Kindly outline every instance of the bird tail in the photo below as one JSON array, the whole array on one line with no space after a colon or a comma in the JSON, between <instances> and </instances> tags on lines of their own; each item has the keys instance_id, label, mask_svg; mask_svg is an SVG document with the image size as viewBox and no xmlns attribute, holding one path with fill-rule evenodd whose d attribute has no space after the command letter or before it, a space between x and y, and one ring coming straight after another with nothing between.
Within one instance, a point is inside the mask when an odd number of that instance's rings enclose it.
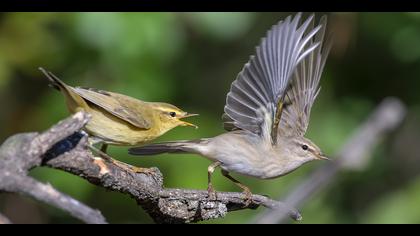
<instances>
[{"instance_id":1,"label":"bird tail","mask_svg":"<svg viewBox=\"0 0 420 236\"><path fill-rule=\"evenodd\" d=\"M200 152L198 147L207 139L200 139L198 140L181 141L165 142L147 145L146 146L131 148L129 150L129 154L136 155L144 156L145 155L156 155L166 153L196 153Z\"/></svg>"},{"instance_id":2,"label":"bird tail","mask_svg":"<svg viewBox=\"0 0 420 236\"><path fill-rule=\"evenodd\" d=\"M49 81L50 82L49 86L59 91L67 90L67 85L52 73L49 71L48 71L41 67L39 67L39 69L46 77Z\"/></svg>"},{"instance_id":3,"label":"bird tail","mask_svg":"<svg viewBox=\"0 0 420 236\"><path fill-rule=\"evenodd\" d=\"M59 78L49 71L48 71L41 67L39 67L39 69L46 77L49 81L49 86L62 92L66 98L67 105L70 111L72 112L76 112L78 108L88 108L88 106L84 99L74 91L72 87L66 84L62 81Z\"/></svg>"}]
</instances>

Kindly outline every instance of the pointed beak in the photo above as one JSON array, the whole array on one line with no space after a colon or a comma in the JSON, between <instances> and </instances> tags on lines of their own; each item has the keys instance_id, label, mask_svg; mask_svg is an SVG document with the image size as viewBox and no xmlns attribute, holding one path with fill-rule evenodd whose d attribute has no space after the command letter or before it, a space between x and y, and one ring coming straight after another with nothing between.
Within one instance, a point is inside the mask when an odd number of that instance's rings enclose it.
<instances>
[{"instance_id":1,"label":"pointed beak","mask_svg":"<svg viewBox=\"0 0 420 236\"><path fill-rule=\"evenodd\" d=\"M321 153L317 155L318 159L321 160L326 160L330 161L331 159L326 156L322 153Z\"/></svg>"},{"instance_id":2,"label":"pointed beak","mask_svg":"<svg viewBox=\"0 0 420 236\"><path fill-rule=\"evenodd\" d=\"M191 123L185 121L179 120L183 123L180 124L183 126L188 126L195 127L197 130L198 128L199 127ZM198 116L200 114L196 114L186 113L184 115L179 118L181 119L194 116Z\"/></svg>"},{"instance_id":3,"label":"pointed beak","mask_svg":"<svg viewBox=\"0 0 420 236\"><path fill-rule=\"evenodd\" d=\"M200 114L196 114L186 113L180 118L185 118L194 116L198 116Z\"/></svg>"}]
</instances>

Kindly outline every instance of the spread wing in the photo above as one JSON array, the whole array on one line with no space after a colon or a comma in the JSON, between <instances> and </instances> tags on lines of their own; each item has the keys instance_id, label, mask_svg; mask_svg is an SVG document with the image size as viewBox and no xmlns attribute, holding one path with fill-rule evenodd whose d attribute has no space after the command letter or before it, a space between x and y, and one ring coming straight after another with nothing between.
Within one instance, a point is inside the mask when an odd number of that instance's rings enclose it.
<instances>
[{"instance_id":1,"label":"spread wing","mask_svg":"<svg viewBox=\"0 0 420 236\"><path fill-rule=\"evenodd\" d=\"M313 15L308 18L303 24L299 26L301 15L299 12L292 20L290 16L272 27L256 49L256 54L250 58L249 62L245 64L243 69L232 84L226 100L223 118L225 128L230 130L237 129L247 130L260 136L266 138L271 138L273 121L275 120L278 105L283 99L285 91L298 63L317 47L317 44L313 44L308 47L307 44L321 27L312 28L308 33L308 27L313 19Z\"/></svg>"},{"instance_id":2,"label":"spread wing","mask_svg":"<svg viewBox=\"0 0 420 236\"><path fill-rule=\"evenodd\" d=\"M331 37L329 37L326 43L323 43L326 29L327 17L325 16L321 18L320 23L322 27L308 45L308 47L319 42L319 46L300 62L293 76L291 83L291 88L287 90L286 97L287 102L281 116L281 119L278 131L280 135L294 135L303 136L306 132L309 121L311 108L320 90L319 83L325 63L331 47Z\"/></svg>"},{"instance_id":3,"label":"spread wing","mask_svg":"<svg viewBox=\"0 0 420 236\"><path fill-rule=\"evenodd\" d=\"M146 129L150 129L151 125L151 121L150 118L144 116L144 112L141 111L144 107L145 103L136 99L123 95L115 93L99 90L91 88L87 88L75 87L74 90L75 92L88 101L102 108L111 114L139 128Z\"/></svg>"}]
</instances>

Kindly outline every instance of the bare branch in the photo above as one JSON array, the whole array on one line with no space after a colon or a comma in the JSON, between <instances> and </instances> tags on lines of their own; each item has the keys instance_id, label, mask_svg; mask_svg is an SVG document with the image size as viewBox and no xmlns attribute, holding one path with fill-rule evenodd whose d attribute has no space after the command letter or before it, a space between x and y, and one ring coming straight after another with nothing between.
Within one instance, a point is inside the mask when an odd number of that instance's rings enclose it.
<instances>
[{"instance_id":1,"label":"bare branch","mask_svg":"<svg viewBox=\"0 0 420 236\"><path fill-rule=\"evenodd\" d=\"M333 176L344 170L361 170L365 168L372 156L370 154L379 141L384 137L386 133L393 130L399 126L405 116L405 107L397 98L386 98L376 109L370 116L355 132L341 150L331 162L316 170L309 176L299 184L286 196L285 201L289 206L300 207L314 195L326 187L335 179ZM255 223L265 224L276 223L285 220L286 215L282 212L267 210L255 218Z\"/></svg>"},{"instance_id":2,"label":"bare branch","mask_svg":"<svg viewBox=\"0 0 420 236\"><path fill-rule=\"evenodd\" d=\"M216 201L207 200L203 201L203 199L207 199L208 194L207 191L188 190L178 189L165 189L160 192L160 206L165 205L165 210L168 209L179 211L179 205L183 202L189 202L189 205L197 206L201 204L202 206L200 211L201 217L196 219L193 218L188 221L193 221L217 218L225 215L229 211L239 210L246 208L255 209L259 206L263 206L272 209L276 209L284 213L295 220L301 220L301 216L299 212L281 202L275 201L264 196L258 195L252 195L253 202L248 206L245 205L244 196L242 193L226 192L218 192ZM190 218L196 212L191 212L189 217L184 216L184 218Z\"/></svg>"},{"instance_id":3,"label":"bare branch","mask_svg":"<svg viewBox=\"0 0 420 236\"><path fill-rule=\"evenodd\" d=\"M39 182L27 176L28 170L43 165L62 170L79 176L96 185L115 191L126 193L136 200L138 204L142 206L157 223L186 223L223 217L230 211L245 209L254 209L261 205L267 207L280 210L295 220L299 220L301 216L297 211L280 202L275 201L259 195L253 195L253 204L246 205L245 196L241 193L229 192L218 192L216 201L208 198L207 191L174 189L163 189L163 176L156 167L151 174L136 173L108 162L103 159L94 157L88 148L87 137L77 131L88 122L88 116L84 113L79 113L61 122L42 134L30 133L11 136L0 148L0 190L24 194L57 207L88 223L106 223L100 212L92 209L64 194L60 193L51 186Z\"/></svg>"},{"instance_id":4,"label":"bare branch","mask_svg":"<svg viewBox=\"0 0 420 236\"><path fill-rule=\"evenodd\" d=\"M102 224L106 223L104 218L99 211L91 209L91 208L80 202L58 191L50 185L39 182L30 177L26 176L15 175L15 176L10 175L10 178L4 179L2 184L5 191L17 193L31 197L37 200L66 211L71 215L87 223L96 224Z\"/></svg>"},{"instance_id":5,"label":"bare branch","mask_svg":"<svg viewBox=\"0 0 420 236\"><path fill-rule=\"evenodd\" d=\"M58 142L68 137L78 131L87 123L90 118L90 114L80 112L75 114L70 118L60 122L52 127L50 129L34 138L31 143L30 150L33 155L40 155L46 152ZM33 153L37 151L39 153Z\"/></svg>"},{"instance_id":6,"label":"bare branch","mask_svg":"<svg viewBox=\"0 0 420 236\"><path fill-rule=\"evenodd\" d=\"M153 174L134 173L128 170L112 164L102 159L94 157L90 151L86 150L86 138L82 137L76 147L70 151L61 155L50 159L44 164L50 167L63 170L81 177L96 185L104 187L110 190L128 194L138 202L149 214L157 223L186 223L217 218L225 216L227 212L242 209L254 209L261 205L267 207L284 211L293 219L300 220L300 214L295 210L282 203L257 195L253 195L254 202L247 206L242 193L228 192L217 192L217 200L208 199L207 191L196 190L166 189L163 188L163 176L157 168Z\"/></svg>"},{"instance_id":7,"label":"bare branch","mask_svg":"<svg viewBox=\"0 0 420 236\"><path fill-rule=\"evenodd\" d=\"M0 148L0 191L19 193L36 199L66 211L75 217L87 223L106 223L105 219L98 210L94 210L74 199L56 190L51 186L37 181L32 178L27 176L29 170L42 164L43 158L43 154L49 149L58 141L72 134L81 128L88 121L89 117L83 113L78 113L73 116L61 122L42 134L31 133L14 135L5 141Z\"/></svg>"}]
</instances>

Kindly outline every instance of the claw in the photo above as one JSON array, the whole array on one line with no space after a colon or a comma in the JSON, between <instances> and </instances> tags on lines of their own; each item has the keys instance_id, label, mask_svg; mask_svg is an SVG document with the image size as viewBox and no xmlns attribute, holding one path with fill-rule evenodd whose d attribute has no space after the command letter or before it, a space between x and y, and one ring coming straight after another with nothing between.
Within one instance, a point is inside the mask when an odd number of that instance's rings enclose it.
<instances>
[{"instance_id":1,"label":"claw","mask_svg":"<svg viewBox=\"0 0 420 236\"><path fill-rule=\"evenodd\" d=\"M113 158L112 163L115 165L121 168L131 172L144 174L154 176L156 175L156 171L154 168L150 168L138 167L130 165L126 163L121 162L114 159Z\"/></svg>"},{"instance_id":2,"label":"claw","mask_svg":"<svg viewBox=\"0 0 420 236\"><path fill-rule=\"evenodd\" d=\"M245 203L245 207L247 207L251 204L253 203L253 199L252 198L253 194L252 193L249 189L250 188L244 188L243 194L245 195L244 197Z\"/></svg>"},{"instance_id":3,"label":"claw","mask_svg":"<svg viewBox=\"0 0 420 236\"><path fill-rule=\"evenodd\" d=\"M133 172L138 173L142 173L148 175L152 175L152 176L156 175L157 171L153 168L147 168L132 166L130 166L130 168Z\"/></svg>"},{"instance_id":4,"label":"claw","mask_svg":"<svg viewBox=\"0 0 420 236\"><path fill-rule=\"evenodd\" d=\"M130 172L141 173L148 175L152 175L152 176L156 175L156 170L152 168L150 168L136 167L120 161L114 159L110 156L101 150L96 149L96 148L91 145L90 144L90 148L96 151L99 156L106 161L115 165L121 168ZM106 145L105 145L101 147L104 148L102 149L106 150Z\"/></svg>"}]
</instances>

